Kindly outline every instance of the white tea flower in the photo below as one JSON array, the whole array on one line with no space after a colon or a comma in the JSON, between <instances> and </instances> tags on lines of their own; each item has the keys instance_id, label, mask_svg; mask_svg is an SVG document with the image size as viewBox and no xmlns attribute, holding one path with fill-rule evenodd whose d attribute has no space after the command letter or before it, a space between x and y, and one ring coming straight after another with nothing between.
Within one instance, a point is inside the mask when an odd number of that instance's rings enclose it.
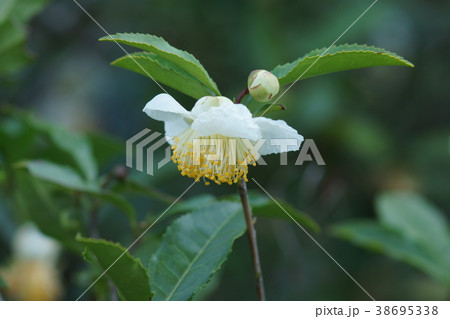
<instances>
[{"instance_id":1,"label":"white tea flower","mask_svg":"<svg viewBox=\"0 0 450 319\"><path fill-rule=\"evenodd\" d=\"M149 116L157 120L164 121L166 138L172 146L173 152L172 160L177 164L182 175L194 178L198 181L202 178L212 180L218 184L225 183L231 184L236 183L242 178L247 179L248 165L256 165L259 156L269 154L281 152L280 148L270 143L270 139L288 139L297 141L296 145L290 145L284 150L291 151L298 150L303 138L297 131L289 126L283 120L274 120L262 117L252 118L252 115L244 104L234 104L230 99L220 96L206 96L198 100L190 113L171 96L163 93L156 96L148 102L143 110ZM260 146L256 153L252 147L256 144Z\"/></svg>"}]
</instances>

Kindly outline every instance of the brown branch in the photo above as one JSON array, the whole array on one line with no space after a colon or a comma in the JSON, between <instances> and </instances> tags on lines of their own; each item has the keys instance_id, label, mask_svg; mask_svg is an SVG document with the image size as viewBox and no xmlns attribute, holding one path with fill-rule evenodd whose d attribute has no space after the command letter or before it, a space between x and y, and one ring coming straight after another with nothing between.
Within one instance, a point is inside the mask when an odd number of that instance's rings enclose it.
<instances>
[{"instance_id":1,"label":"brown branch","mask_svg":"<svg viewBox=\"0 0 450 319\"><path fill-rule=\"evenodd\" d=\"M242 204L246 223L247 227L247 231L252 257L256 283L256 289L259 300L264 301L266 300L265 295L264 285L262 272L258 249L257 244L256 232L253 221L251 209L249 203L246 183L243 178L239 183L238 190Z\"/></svg>"},{"instance_id":2,"label":"brown branch","mask_svg":"<svg viewBox=\"0 0 450 319\"><path fill-rule=\"evenodd\" d=\"M244 96L248 94L249 92L248 88L245 88L238 96L236 99L235 103L238 104L240 103Z\"/></svg>"}]
</instances>

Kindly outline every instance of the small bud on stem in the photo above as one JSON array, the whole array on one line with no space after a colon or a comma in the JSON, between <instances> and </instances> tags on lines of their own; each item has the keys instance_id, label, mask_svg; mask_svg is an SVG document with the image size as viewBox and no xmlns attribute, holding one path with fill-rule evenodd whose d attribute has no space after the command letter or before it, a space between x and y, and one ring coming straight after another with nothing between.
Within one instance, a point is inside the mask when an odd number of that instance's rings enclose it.
<instances>
[{"instance_id":1,"label":"small bud on stem","mask_svg":"<svg viewBox=\"0 0 450 319\"><path fill-rule=\"evenodd\" d=\"M277 77L268 71L264 70L255 70L250 73L248 80L248 89L250 94L256 101L263 102L267 102L271 100L274 96L278 94L280 86Z\"/></svg>"}]
</instances>

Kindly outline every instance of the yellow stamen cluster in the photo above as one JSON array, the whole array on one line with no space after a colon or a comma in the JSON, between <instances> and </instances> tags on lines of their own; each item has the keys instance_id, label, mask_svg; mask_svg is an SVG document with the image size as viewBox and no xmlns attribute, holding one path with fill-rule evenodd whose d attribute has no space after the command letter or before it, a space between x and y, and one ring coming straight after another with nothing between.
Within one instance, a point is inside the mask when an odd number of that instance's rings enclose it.
<instances>
[{"instance_id":1,"label":"yellow stamen cluster","mask_svg":"<svg viewBox=\"0 0 450 319\"><path fill-rule=\"evenodd\" d=\"M172 148L173 152L172 159L174 163L178 164L178 168L181 172L181 175L193 178L197 181L204 180L207 186L211 183L205 179L213 181L218 184L225 183L231 184L236 183L242 178L247 179L248 165L256 165L257 155L250 152L248 148L240 138L231 138L220 135L200 136L193 130L189 128L183 132L180 136L174 138Z\"/></svg>"}]
</instances>

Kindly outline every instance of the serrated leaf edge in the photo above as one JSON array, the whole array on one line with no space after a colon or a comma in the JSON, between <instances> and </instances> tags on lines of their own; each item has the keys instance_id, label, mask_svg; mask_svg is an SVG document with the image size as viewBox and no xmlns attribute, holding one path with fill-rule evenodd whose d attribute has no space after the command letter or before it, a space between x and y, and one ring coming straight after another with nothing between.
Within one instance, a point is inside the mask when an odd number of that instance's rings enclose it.
<instances>
[{"instance_id":1,"label":"serrated leaf edge","mask_svg":"<svg viewBox=\"0 0 450 319\"><path fill-rule=\"evenodd\" d=\"M130 254L128 250L119 243L106 240L107 239L97 238L89 238L85 237L78 233L75 239L79 242L85 244L87 249L92 250L86 245L89 244L103 244L107 246L117 248L122 251L122 254L116 261L126 255L128 257L132 260L138 263L138 265L145 273L147 278L149 279L150 277L148 273L146 268L143 265L140 259ZM95 257L95 252L94 255Z\"/></svg>"},{"instance_id":2,"label":"serrated leaf edge","mask_svg":"<svg viewBox=\"0 0 450 319\"><path fill-rule=\"evenodd\" d=\"M146 36L150 35L151 36L162 40L175 49L186 54L190 55L197 64L196 64L191 61L187 60L181 56L175 54L171 52L163 51L168 54L176 56L186 62L195 66L195 67L203 72L210 83L204 83L196 78L199 82L203 83L206 87L210 87L207 85L210 84L213 86L210 88L215 94L221 95L216 83L210 76L209 74L196 57L192 54L184 50L176 48L163 38L158 36L149 34L141 33L133 33L127 32L129 33L118 33L111 35L105 36L99 39L99 41L108 41L113 42L124 41L119 39L115 39L114 36L121 35L141 35ZM142 42L132 41L127 40L126 42L134 43L138 44L142 44ZM160 50L156 46L145 43L145 44L155 48L155 49Z\"/></svg>"},{"instance_id":3,"label":"serrated leaf edge","mask_svg":"<svg viewBox=\"0 0 450 319\"><path fill-rule=\"evenodd\" d=\"M246 229L241 233L233 238L233 244L231 245L229 250L225 256L223 260L218 266L210 275L206 281L196 289L188 299L190 300L202 289L208 284L213 276L217 271L221 269L222 265L228 260L228 257L232 251L232 247L236 239L240 237L245 233ZM159 260L155 258L161 247L149 258L149 263L154 261L158 262ZM163 241L170 229L176 226L172 225L168 226L163 236ZM184 214L176 219L178 220L187 216L193 212L189 212ZM233 218L236 214L240 212L240 208L237 208L236 213L232 214L229 219ZM226 203L237 203L234 201L217 201L216 204L221 202ZM160 287L156 284L151 284L152 288L154 286ZM204 205L201 209L203 209L208 206ZM168 295L165 300L170 300ZM152 292L153 296L155 293L153 290Z\"/></svg>"},{"instance_id":4,"label":"serrated leaf edge","mask_svg":"<svg viewBox=\"0 0 450 319\"><path fill-rule=\"evenodd\" d=\"M214 94L215 92L211 90L211 88L207 86L202 82L190 73L186 71L186 73L184 74L174 69L170 69L165 67L159 63L160 62L151 58L151 57L139 55L139 54L146 53L150 53L152 52L144 51L140 51L142 52L138 52L130 53L115 60L110 63L110 64L114 66L118 66L117 63L128 58L131 58L132 60L147 59L157 64L162 68L160 69L165 69L176 74L182 78L191 81L195 81L211 93ZM194 98L197 98L185 92L179 91ZM139 65L145 72L147 74L148 73L143 67ZM170 87L170 85L163 83L161 84L163 84ZM155 78L151 77L149 77L153 79ZM168 61L172 63L174 62ZM137 63L136 60L135 63Z\"/></svg>"},{"instance_id":5,"label":"serrated leaf edge","mask_svg":"<svg viewBox=\"0 0 450 319\"><path fill-rule=\"evenodd\" d=\"M365 49L357 50L345 50L333 53L328 53L324 54L321 58L328 56L332 56L343 53L353 53L368 52L374 54L379 54L393 58L401 62L410 67L414 67L414 65L409 61L393 52L380 48L373 46L369 46L364 44L362 45L356 43L350 44L346 43L335 47L355 45L365 47ZM282 68L290 64L294 65L298 65L299 62L311 59L317 59L322 54L310 55L310 53L316 51L325 50L328 48L324 47L322 48L313 50L301 57L296 60L282 64L278 65L271 70L273 71L278 68ZM291 70L282 77L278 78L281 79L287 76L293 70ZM374 49L374 51L368 50L366 49ZM379 51L382 53L373 52L375 51Z\"/></svg>"}]
</instances>

